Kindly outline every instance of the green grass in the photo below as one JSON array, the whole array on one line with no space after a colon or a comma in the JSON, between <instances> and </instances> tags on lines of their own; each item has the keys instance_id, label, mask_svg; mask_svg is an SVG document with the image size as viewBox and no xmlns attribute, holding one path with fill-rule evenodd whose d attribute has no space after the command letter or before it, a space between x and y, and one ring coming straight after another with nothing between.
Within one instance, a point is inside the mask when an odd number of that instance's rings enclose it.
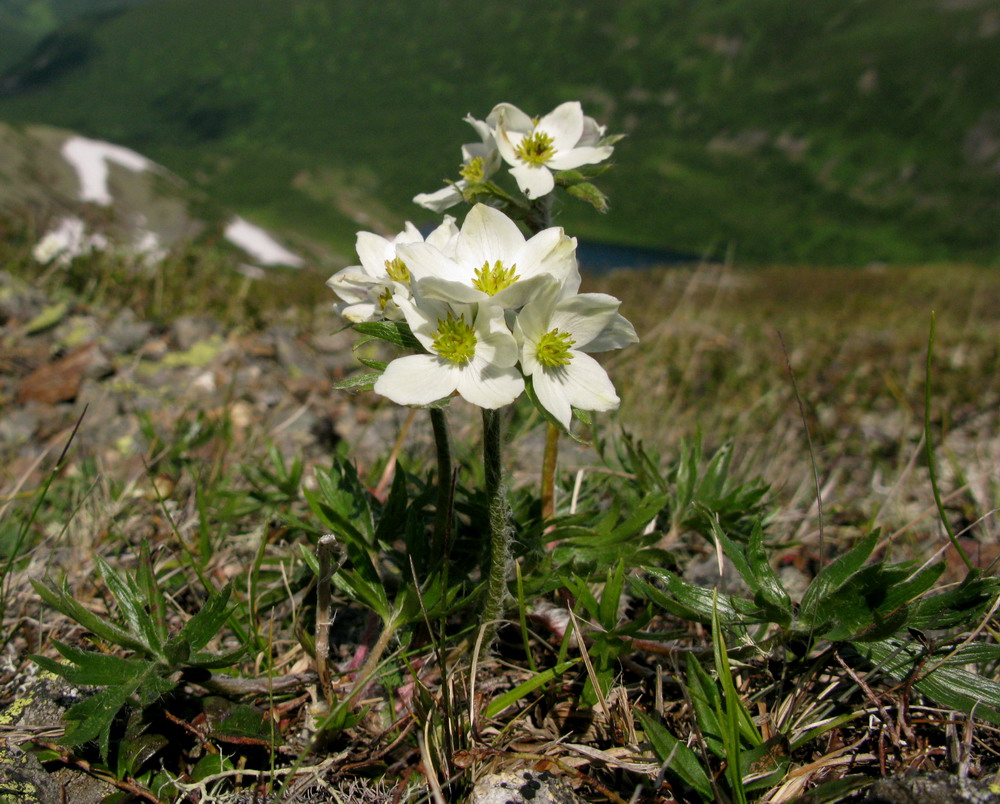
<instances>
[{"instance_id":1,"label":"green grass","mask_svg":"<svg viewBox=\"0 0 1000 804\"><path fill-rule=\"evenodd\" d=\"M581 236L723 257L730 247L744 261L828 264L965 260L995 263L1000 225L996 175L989 158L994 80L1000 62L984 4L949 8L934 0L913 0L904 15L893 0L857 4L730 1L719 3L581 2L522 7L494 0L476 5L475 14L447 3L414 11L406 1L234 5L224 0L159 0L98 23L78 22L70 33L81 46L81 63L49 63L44 73L15 72L27 90L0 98L0 119L51 122L134 147L203 185L215 198L272 225L297 229L346 253L363 214L395 227L408 217L429 220L405 199L455 176L459 149L438 145L470 137L461 115L485 116L496 99L507 99L536 114L574 96L612 130L630 134L617 148L619 166L606 181L613 211L600 221L568 207L563 222ZM303 172L321 177L322 191Z\"/></svg>"}]
</instances>

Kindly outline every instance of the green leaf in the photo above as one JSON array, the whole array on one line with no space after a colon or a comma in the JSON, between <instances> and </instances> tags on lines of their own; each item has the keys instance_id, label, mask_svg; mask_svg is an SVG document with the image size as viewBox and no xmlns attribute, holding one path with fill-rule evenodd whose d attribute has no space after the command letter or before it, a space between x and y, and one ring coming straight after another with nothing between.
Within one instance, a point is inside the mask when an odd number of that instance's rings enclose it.
<instances>
[{"instance_id":1,"label":"green leaf","mask_svg":"<svg viewBox=\"0 0 1000 804\"><path fill-rule=\"evenodd\" d=\"M608 631L614 630L618 623L618 616L620 600L624 582L624 559L619 559L617 565L608 571L605 585L601 598L598 615L600 624Z\"/></svg>"},{"instance_id":2,"label":"green leaf","mask_svg":"<svg viewBox=\"0 0 1000 804\"><path fill-rule=\"evenodd\" d=\"M191 652L199 651L215 637L228 618L230 613L229 602L232 586L228 584L217 593L210 594L208 599L200 610L185 624L180 633L180 638L189 644Z\"/></svg>"},{"instance_id":3,"label":"green leaf","mask_svg":"<svg viewBox=\"0 0 1000 804\"><path fill-rule=\"evenodd\" d=\"M640 596L671 613L688 620L708 624L712 622L713 604L713 590L691 584L669 571L660 568L648 567L646 572L664 583L666 590L661 590L640 578L632 577L628 580ZM751 601L719 593L718 598L718 614L720 621L730 627L741 626L760 614Z\"/></svg>"},{"instance_id":4,"label":"green leaf","mask_svg":"<svg viewBox=\"0 0 1000 804\"><path fill-rule=\"evenodd\" d=\"M378 321L380 322L365 322L354 324L354 329L361 334L389 342L405 348L412 349L422 353L427 352L417 338L413 335L409 325L403 322Z\"/></svg>"},{"instance_id":5,"label":"green leaf","mask_svg":"<svg viewBox=\"0 0 1000 804\"><path fill-rule=\"evenodd\" d=\"M375 370L380 373L384 371L388 366L388 362L375 359L358 356L358 360L362 365Z\"/></svg>"},{"instance_id":6,"label":"green leaf","mask_svg":"<svg viewBox=\"0 0 1000 804\"><path fill-rule=\"evenodd\" d=\"M150 666L150 662L139 659L126 659L116 656L78 649L53 640L54 647L73 664L64 664L42 656L34 656L33 660L40 666L64 678L71 683L77 685L95 685L106 686L128 684L137 674L141 674Z\"/></svg>"},{"instance_id":7,"label":"green leaf","mask_svg":"<svg viewBox=\"0 0 1000 804\"><path fill-rule=\"evenodd\" d=\"M917 689L939 704L979 717L1000 726L1000 684L988 678L945 663L934 655L926 656L926 650L918 642L890 639L879 642L863 643L850 643L853 650L879 667L881 671L898 682L909 679L915 670L919 676L914 685Z\"/></svg>"},{"instance_id":8,"label":"green leaf","mask_svg":"<svg viewBox=\"0 0 1000 804\"><path fill-rule=\"evenodd\" d=\"M880 532L875 530L844 555L833 561L815 577L804 594L799 611L799 618L807 627L816 627L829 620L833 613L827 609L828 598L845 584L854 574L858 572L867 560L876 546Z\"/></svg>"},{"instance_id":9,"label":"green leaf","mask_svg":"<svg viewBox=\"0 0 1000 804\"><path fill-rule=\"evenodd\" d=\"M588 182L581 182L572 184L566 188L569 194L590 204L600 213L606 213L609 209L607 196L594 185Z\"/></svg>"},{"instance_id":10,"label":"green leaf","mask_svg":"<svg viewBox=\"0 0 1000 804\"><path fill-rule=\"evenodd\" d=\"M372 390L375 383L382 375L383 371L375 371L356 374L332 384L335 390Z\"/></svg>"},{"instance_id":11,"label":"green leaf","mask_svg":"<svg viewBox=\"0 0 1000 804\"><path fill-rule=\"evenodd\" d=\"M516 703L538 688L548 683L582 660L576 659L566 661L539 673L505 693L492 700L484 712L487 719L493 718L508 707Z\"/></svg>"},{"instance_id":12,"label":"green leaf","mask_svg":"<svg viewBox=\"0 0 1000 804\"><path fill-rule=\"evenodd\" d=\"M661 763L669 763L666 769L694 790L706 801L714 801L715 797L710 779L697 756L687 745L676 738L663 726L640 710L635 711L641 723L643 730Z\"/></svg>"},{"instance_id":13,"label":"green leaf","mask_svg":"<svg viewBox=\"0 0 1000 804\"><path fill-rule=\"evenodd\" d=\"M98 570L105 584L116 600L123 616L132 633L143 642L147 647L145 652L156 657L162 656L162 644L159 631L146 609L146 602L142 599L136 576L118 574L99 556L95 556Z\"/></svg>"},{"instance_id":14,"label":"green leaf","mask_svg":"<svg viewBox=\"0 0 1000 804\"><path fill-rule=\"evenodd\" d=\"M32 586L45 603L78 623L88 630L104 640L141 653L149 653L149 648L145 643L120 627L88 610L71 595L65 585L60 589L31 579Z\"/></svg>"}]
</instances>

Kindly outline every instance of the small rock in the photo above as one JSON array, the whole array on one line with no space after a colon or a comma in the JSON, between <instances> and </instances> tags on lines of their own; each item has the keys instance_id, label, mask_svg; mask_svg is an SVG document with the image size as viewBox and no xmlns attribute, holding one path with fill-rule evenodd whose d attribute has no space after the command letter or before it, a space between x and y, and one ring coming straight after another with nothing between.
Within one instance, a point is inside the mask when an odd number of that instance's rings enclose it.
<instances>
[{"instance_id":1,"label":"small rock","mask_svg":"<svg viewBox=\"0 0 1000 804\"><path fill-rule=\"evenodd\" d=\"M53 362L40 367L22 381L17 398L19 403L34 401L52 404L69 401L75 398L85 377L105 376L111 367L111 363L94 341L74 350L65 356Z\"/></svg>"},{"instance_id":2,"label":"small rock","mask_svg":"<svg viewBox=\"0 0 1000 804\"><path fill-rule=\"evenodd\" d=\"M205 341L219 332L219 323L210 318L195 316L185 316L175 320L172 329L173 340L179 350L191 350L197 343Z\"/></svg>"},{"instance_id":3,"label":"small rock","mask_svg":"<svg viewBox=\"0 0 1000 804\"><path fill-rule=\"evenodd\" d=\"M110 324L104 334L104 345L111 354L128 354L138 349L148 338L153 326L148 322L138 320L133 310L126 308L120 312Z\"/></svg>"},{"instance_id":4,"label":"small rock","mask_svg":"<svg viewBox=\"0 0 1000 804\"><path fill-rule=\"evenodd\" d=\"M0 745L0 793L3 801L16 801L22 804L58 804L61 800L59 788L57 784L34 756L7 741L2 741Z\"/></svg>"},{"instance_id":5,"label":"small rock","mask_svg":"<svg viewBox=\"0 0 1000 804\"><path fill-rule=\"evenodd\" d=\"M477 781L469 798L469 804L581 804L583 801L564 780L546 771L525 770L507 771L485 775Z\"/></svg>"},{"instance_id":6,"label":"small rock","mask_svg":"<svg viewBox=\"0 0 1000 804\"><path fill-rule=\"evenodd\" d=\"M891 778L881 779L870 787L864 801L870 804L943 804L1000 804L1000 792L994 792L995 785L939 772L923 774L912 774Z\"/></svg>"}]
</instances>

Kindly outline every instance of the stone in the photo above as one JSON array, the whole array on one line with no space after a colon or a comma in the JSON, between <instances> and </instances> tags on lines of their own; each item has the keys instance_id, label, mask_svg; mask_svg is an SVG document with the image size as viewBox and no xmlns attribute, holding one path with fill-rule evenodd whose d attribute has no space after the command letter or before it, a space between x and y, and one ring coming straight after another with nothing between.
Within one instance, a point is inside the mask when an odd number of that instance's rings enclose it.
<instances>
[{"instance_id":1,"label":"stone","mask_svg":"<svg viewBox=\"0 0 1000 804\"><path fill-rule=\"evenodd\" d=\"M516 771L511 770L484 775L476 783L468 800L470 804L582 804L583 800L575 792L564 780L547 771L536 771L529 768Z\"/></svg>"},{"instance_id":2,"label":"stone","mask_svg":"<svg viewBox=\"0 0 1000 804\"><path fill-rule=\"evenodd\" d=\"M31 401L53 404L70 401L76 398L84 378L101 376L107 373L111 366L110 361L101 351L96 342L91 342L73 350L61 358L38 368L23 380L18 391L17 400L21 404Z\"/></svg>"}]
</instances>

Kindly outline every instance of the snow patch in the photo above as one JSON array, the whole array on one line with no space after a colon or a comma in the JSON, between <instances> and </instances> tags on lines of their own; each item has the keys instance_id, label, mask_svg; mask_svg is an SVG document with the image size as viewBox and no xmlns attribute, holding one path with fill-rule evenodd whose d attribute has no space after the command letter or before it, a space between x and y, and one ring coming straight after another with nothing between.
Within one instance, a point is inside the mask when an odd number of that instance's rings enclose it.
<instances>
[{"instance_id":1,"label":"snow patch","mask_svg":"<svg viewBox=\"0 0 1000 804\"><path fill-rule=\"evenodd\" d=\"M235 217L227 226L225 230L226 239L249 254L253 259L264 265L282 265L294 267L300 267L305 263L302 258L287 249L275 240L269 233L239 217Z\"/></svg>"},{"instance_id":2,"label":"snow patch","mask_svg":"<svg viewBox=\"0 0 1000 804\"><path fill-rule=\"evenodd\" d=\"M78 136L72 136L63 143L61 150L62 157L73 166L77 173L80 184L80 200L92 202L105 206L112 204L113 199L108 188L108 163L112 162L131 171L138 172L155 169L156 165L150 160L127 148Z\"/></svg>"}]
</instances>

